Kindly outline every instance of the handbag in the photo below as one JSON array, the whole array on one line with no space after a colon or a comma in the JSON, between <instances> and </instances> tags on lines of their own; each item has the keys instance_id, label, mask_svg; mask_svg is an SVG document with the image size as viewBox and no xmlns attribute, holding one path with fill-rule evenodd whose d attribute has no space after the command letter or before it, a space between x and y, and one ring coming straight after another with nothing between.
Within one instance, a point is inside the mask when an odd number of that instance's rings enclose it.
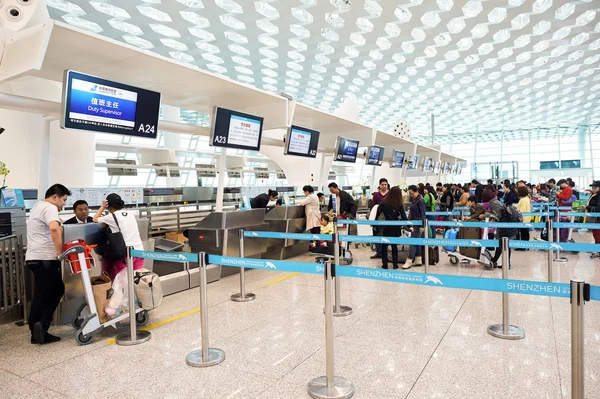
<instances>
[{"instance_id":1,"label":"handbag","mask_svg":"<svg viewBox=\"0 0 600 399\"><path fill-rule=\"evenodd\" d=\"M113 212L112 215L119 230L118 232L113 232L109 230L106 234L104 249L104 257L113 262L127 258L127 249L125 241L118 222L116 217Z\"/></svg>"},{"instance_id":2,"label":"handbag","mask_svg":"<svg viewBox=\"0 0 600 399\"><path fill-rule=\"evenodd\" d=\"M153 309L161 304L163 297L163 292L160 279L158 275L146 269L140 269L134 272L134 288L138 301L140 307L146 310L150 310Z\"/></svg>"}]
</instances>

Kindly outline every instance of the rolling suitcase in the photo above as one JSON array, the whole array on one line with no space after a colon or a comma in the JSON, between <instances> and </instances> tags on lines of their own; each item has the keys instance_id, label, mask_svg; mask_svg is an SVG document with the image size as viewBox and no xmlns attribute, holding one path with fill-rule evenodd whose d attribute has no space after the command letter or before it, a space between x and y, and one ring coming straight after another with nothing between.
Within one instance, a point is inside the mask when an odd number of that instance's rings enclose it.
<instances>
[{"instance_id":1,"label":"rolling suitcase","mask_svg":"<svg viewBox=\"0 0 600 399\"><path fill-rule=\"evenodd\" d=\"M457 239L458 235L458 229L450 229L446 231L444 238L447 239L452 240ZM454 252L456 251L456 247L452 246L444 246L445 250L449 252Z\"/></svg>"},{"instance_id":2,"label":"rolling suitcase","mask_svg":"<svg viewBox=\"0 0 600 399\"><path fill-rule=\"evenodd\" d=\"M461 228L459 231L459 239L480 240L481 238L481 228ZM461 255L474 259L479 259L481 252L481 247L460 247L459 251Z\"/></svg>"},{"instance_id":3,"label":"rolling suitcase","mask_svg":"<svg viewBox=\"0 0 600 399\"><path fill-rule=\"evenodd\" d=\"M401 263L405 263L409 257L409 247L407 246L402 245L398 245L398 262ZM391 244L389 247L388 245L387 256L388 262L393 262L392 253L392 249Z\"/></svg>"},{"instance_id":4,"label":"rolling suitcase","mask_svg":"<svg viewBox=\"0 0 600 399\"><path fill-rule=\"evenodd\" d=\"M439 262L439 247L431 247L430 245L429 250L429 265L437 265Z\"/></svg>"}]
</instances>

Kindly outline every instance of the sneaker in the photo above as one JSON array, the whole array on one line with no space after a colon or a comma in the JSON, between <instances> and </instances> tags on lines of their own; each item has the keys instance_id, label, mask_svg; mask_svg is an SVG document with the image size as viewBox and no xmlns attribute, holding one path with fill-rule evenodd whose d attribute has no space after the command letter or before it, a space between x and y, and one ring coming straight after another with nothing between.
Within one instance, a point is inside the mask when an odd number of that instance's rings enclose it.
<instances>
[{"instance_id":1,"label":"sneaker","mask_svg":"<svg viewBox=\"0 0 600 399\"><path fill-rule=\"evenodd\" d=\"M422 257L420 256L416 256L413 262L413 266L422 266Z\"/></svg>"},{"instance_id":2,"label":"sneaker","mask_svg":"<svg viewBox=\"0 0 600 399\"><path fill-rule=\"evenodd\" d=\"M373 255L369 258L372 259L381 259L382 257L382 255L376 254L374 255Z\"/></svg>"},{"instance_id":3,"label":"sneaker","mask_svg":"<svg viewBox=\"0 0 600 399\"><path fill-rule=\"evenodd\" d=\"M403 266L402 264L402 269L410 269L412 267L413 261L409 259L407 259L405 263L404 264Z\"/></svg>"},{"instance_id":4,"label":"sneaker","mask_svg":"<svg viewBox=\"0 0 600 399\"><path fill-rule=\"evenodd\" d=\"M600 253L592 253L590 256L591 259L595 259L600 258Z\"/></svg>"}]
</instances>

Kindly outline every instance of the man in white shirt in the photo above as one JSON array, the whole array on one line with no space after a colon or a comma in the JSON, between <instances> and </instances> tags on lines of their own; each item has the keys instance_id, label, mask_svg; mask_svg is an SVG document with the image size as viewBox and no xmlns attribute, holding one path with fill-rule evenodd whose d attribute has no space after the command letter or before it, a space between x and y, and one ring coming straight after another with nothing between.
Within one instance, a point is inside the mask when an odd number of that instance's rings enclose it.
<instances>
[{"instance_id":1,"label":"man in white shirt","mask_svg":"<svg viewBox=\"0 0 600 399\"><path fill-rule=\"evenodd\" d=\"M93 223L93 218L89 216L89 207L87 202L83 200L77 200L73 205L73 211L75 216L65 221L63 225L74 224L80 224Z\"/></svg>"},{"instance_id":2,"label":"man in white shirt","mask_svg":"<svg viewBox=\"0 0 600 399\"><path fill-rule=\"evenodd\" d=\"M61 264L58 258L63 253L62 230L59 214L71 192L64 186L60 184L55 184L48 189L45 195L45 200L34 205L31 210L27 227L27 236L28 242L26 256L26 265L34 274L34 292L28 321L31 332L31 344L39 344L58 342L60 338L49 334L48 330L52 322L54 313L64 293L64 284L62 279Z\"/></svg>"}]
</instances>

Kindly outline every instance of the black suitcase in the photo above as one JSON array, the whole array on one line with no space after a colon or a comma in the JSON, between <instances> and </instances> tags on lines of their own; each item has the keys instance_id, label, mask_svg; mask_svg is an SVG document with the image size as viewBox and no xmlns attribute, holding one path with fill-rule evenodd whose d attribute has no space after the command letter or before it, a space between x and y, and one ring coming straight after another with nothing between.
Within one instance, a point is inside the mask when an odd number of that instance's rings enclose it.
<instances>
[{"instance_id":1,"label":"black suitcase","mask_svg":"<svg viewBox=\"0 0 600 399\"><path fill-rule=\"evenodd\" d=\"M458 239L481 240L481 228L474 227L466 228L464 227L459 229L459 234ZM479 259L481 254L481 247L460 247L459 251L461 255L474 259Z\"/></svg>"}]
</instances>

